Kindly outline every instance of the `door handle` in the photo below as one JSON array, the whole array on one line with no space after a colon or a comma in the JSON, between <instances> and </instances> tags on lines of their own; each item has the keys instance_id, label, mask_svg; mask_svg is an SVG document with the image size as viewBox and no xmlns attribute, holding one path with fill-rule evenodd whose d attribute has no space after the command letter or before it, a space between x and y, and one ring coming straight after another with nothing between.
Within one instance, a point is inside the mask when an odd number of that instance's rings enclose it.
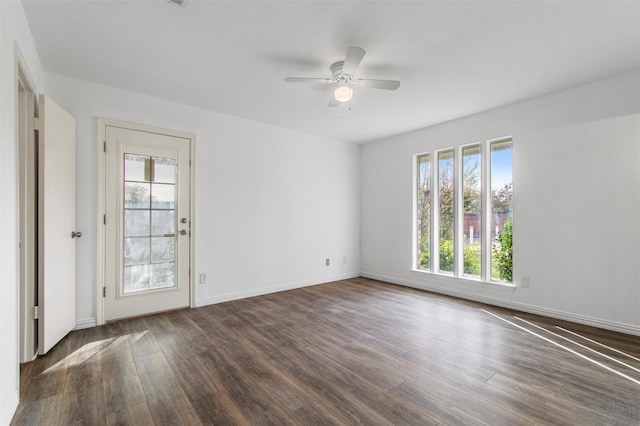
<instances>
[{"instance_id":1,"label":"door handle","mask_svg":"<svg viewBox=\"0 0 640 426\"><path fill-rule=\"evenodd\" d=\"M78 231L72 231L71 236L73 238L79 238L83 236L82 232Z\"/></svg>"}]
</instances>

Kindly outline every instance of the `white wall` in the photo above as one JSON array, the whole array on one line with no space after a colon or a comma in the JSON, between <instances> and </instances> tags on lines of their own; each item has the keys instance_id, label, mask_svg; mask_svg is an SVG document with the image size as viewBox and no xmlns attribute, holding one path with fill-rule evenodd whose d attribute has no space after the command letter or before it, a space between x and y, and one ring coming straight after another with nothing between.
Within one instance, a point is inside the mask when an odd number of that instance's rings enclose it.
<instances>
[{"instance_id":1,"label":"white wall","mask_svg":"<svg viewBox=\"0 0 640 426\"><path fill-rule=\"evenodd\" d=\"M76 117L78 142L78 229L85 232L78 249L78 325L95 323L96 174L96 116L196 133L197 137L196 176L196 273L207 272L210 283L196 286L198 305L362 274L367 276L634 333L640 332L640 72L632 73L366 145L357 146L51 74L44 74L20 2L0 1L0 222L6 225L0 244L0 342L0 424L8 424L18 403L19 370L18 319L16 133L15 82L17 45L36 91L47 93ZM515 210L514 217L514 277L531 276L531 287L512 290L411 271L412 198L412 155L421 152L508 135L514 138ZM324 258L331 258L331 266L324 267Z\"/></svg>"},{"instance_id":2,"label":"white wall","mask_svg":"<svg viewBox=\"0 0 640 426\"><path fill-rule=\"evenodd\" d=\"M0 175L0 222L4 227L0 241L0 341L2 345L0 352L0 424L9 424L18 402L19 376L18 311L19 280L17 263L18 257L17 177L16 90L17 66L16 57L20 57L30 76L35 92L43 89L43 71L21 3L12 1L0 1Z\"/></svg>"},{"instance_id":3,"label":"white wall","mask_svg":"<svg viewBox=\"0 0 640 426\"><path fill-rule=\"evenodd\" d=\"M79 240L77 263L78 290L77 307L79 327L95 324L96 264L96 118L101 117L189 132L196 134L196 213L196 273L208 273L208 283L196 287L197 304L201 305L359 275L359 146L208 111L108 87L46 73L46 93L75 117L77 122L77 228L85 235ZM331 266L325 267L325 258L331 258Z\"/></svg>"},{"instance_id":4,"label":"white wall","mask_svg":"<svg viewBox=\"0 0 640 426\"><path fill-rule=\"evenodd\" d=\"M590 324L640 335L640 72L634 72L365 145L361 147L361 268L365 276ZM412 156L417 153L513 135L514 176L514 279L517 284L522 276L530 277L530 288L506 289L500 286L412 271Z\"/></svg>"}]
</instances>

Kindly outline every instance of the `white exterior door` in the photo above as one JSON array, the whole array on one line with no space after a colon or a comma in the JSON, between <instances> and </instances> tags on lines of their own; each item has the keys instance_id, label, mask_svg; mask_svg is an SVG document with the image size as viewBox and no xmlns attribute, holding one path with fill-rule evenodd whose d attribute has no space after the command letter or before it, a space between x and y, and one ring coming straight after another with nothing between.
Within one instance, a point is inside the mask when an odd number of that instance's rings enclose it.
<instances>
[{"instance_id":1,"label":"white exterior door","mask_svg":"<svg viewBox=\"0 0 640 426\"><path fill-rule=\"evenodd\" d=\"M45 354L59 341L74 328L76 319L76 287L75 260L76 192L75 119L46 96L40 95L38 142L38 317L38 354Z\"/></svg>"},{"instance_id":2,"label":"white exterior door","mask_svg":"<svg viewBox=\"0 0 640 426\"><path fill-rule=\"evenodd\" d=\"M108 125L105 128L106 149L105 170L105 221L105 276L104 317L106 321L185 307L189 306L190 296L189 266L190 258L190 139Z\"/></svg>"}]
</instances>

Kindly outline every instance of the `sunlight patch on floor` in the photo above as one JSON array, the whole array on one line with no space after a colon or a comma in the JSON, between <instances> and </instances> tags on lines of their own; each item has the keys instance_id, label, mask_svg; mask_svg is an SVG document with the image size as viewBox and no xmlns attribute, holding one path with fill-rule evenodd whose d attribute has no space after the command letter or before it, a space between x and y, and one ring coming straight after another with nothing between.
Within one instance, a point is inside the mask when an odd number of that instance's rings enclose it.
<instances>
[{"instance_id":1,"label":"sunlight patch on floor","mask_svg":"<svg viewBox=\"0 0 640 426\"><path fill-rule=\"evenodd\" d=\"M123 344L131 344L138 340L146 334L148 330L144 331L88 343L64 358L44 371L42 374L46 374L65 369L74 367L82 364L109 348L113 347L117 347Z\"/></svg>"},{"instance_id":2,"label":"sunlight patch on floor","mask_svg":"<svg viewBox=\"0 0 640 426\"><path fill-rule=\"evenodd\" d=\"M581 353L542 335L526 328L500 316L483 309L481 309L483 312L526 332L564 350L606 370L630 381L636 384L640 385L640 380L623 373ZM562 339L582 348L586 347L583 345L565 337L559 335L516 316L512 317L538 329L543 332L562 338ZM589 348L585 348L598 355L612 360L612 358L602 353ZM618 363L637 371L637 369L617 360Z\"/></svg>"}]
</instances>

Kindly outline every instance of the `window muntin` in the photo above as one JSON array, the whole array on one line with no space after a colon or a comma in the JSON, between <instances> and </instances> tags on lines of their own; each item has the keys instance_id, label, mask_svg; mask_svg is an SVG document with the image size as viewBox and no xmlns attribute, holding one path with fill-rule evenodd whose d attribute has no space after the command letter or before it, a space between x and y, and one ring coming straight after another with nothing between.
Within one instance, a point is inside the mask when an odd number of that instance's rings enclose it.
<instances>
[{"instance_id":1,"label":"window muntin","mask_svg":"<svg viewBox=\"0 0 640 426\"><path fill-rule=\"evenodd\" d=\"M175 278L176 270L175 266L176 222L175 218L176 198L175 190L177 163L175 159L146 156L125 153L123 157L124 163L123 197L124 239L124 265L122 294L127 294L163 288L176 287L177 282Z\"/></svg>"},{"instance_id":2,"label":"window muntin","mask_svg":"<svg viewBox=\"0 0 640 426\"><path fill-rule=\"evenodd\" d=\"M431 232L431 156L428 154L417 156L417 191L416 195L417 203L417 209L416 213L417 221L417 255L416 264L418 269L430 270L431 264L430 258Z\"/></svg>"}]
</instances>

